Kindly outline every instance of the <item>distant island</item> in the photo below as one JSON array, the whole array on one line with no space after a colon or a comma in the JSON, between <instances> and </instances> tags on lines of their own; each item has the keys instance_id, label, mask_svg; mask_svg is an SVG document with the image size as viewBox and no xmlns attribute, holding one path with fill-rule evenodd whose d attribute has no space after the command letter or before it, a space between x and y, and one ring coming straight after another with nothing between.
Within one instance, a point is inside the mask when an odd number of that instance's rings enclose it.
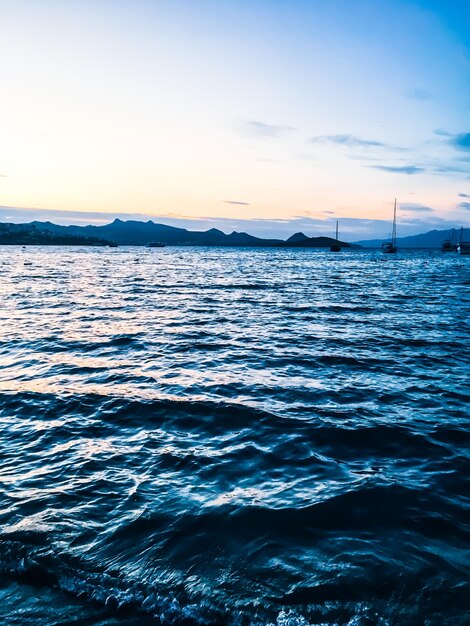
<instances>
[{"instance_id":1,"label":"distant island","mask_svg":"<svg viewBox=\"0 0 470 626\"><path fill-rule=\"evenodd\" d=\"M365 240L352 243L340 241L336 242L335 238L323 236L309 237L299 231L287 239L263 239L244 232L233 231L230 235L214 228L204 231L193 231L148 221L128 220L124 221L117 218L111 223L100 226L78 226L74 225L66 226L58 225L48 221L44 222L36 221L22 224L0 223L0 245L70 245L93 246L151 246L156 244L182 246L262 247L305 248L329 248L334 242L347 249L380 248L383 239ZM420 248L427 249L440 248L445 239L452 239L453 230L433 230L419 235L397 238L397 248Z\"/></svg>"}]
</instances>

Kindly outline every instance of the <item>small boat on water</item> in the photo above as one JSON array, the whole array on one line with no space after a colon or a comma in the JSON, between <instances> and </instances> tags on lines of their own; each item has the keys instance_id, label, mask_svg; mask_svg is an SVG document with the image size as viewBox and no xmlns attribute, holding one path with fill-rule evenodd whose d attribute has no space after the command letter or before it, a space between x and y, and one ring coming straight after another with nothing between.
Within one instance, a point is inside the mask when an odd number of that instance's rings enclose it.
<instances>
[{"instance_id":1,"label":"small boat on water","mask_svg":"<svg viewBox=\"0 0 470 626\"><path fill-rule=\"evenodd\" d=\"M466 242L463 239L464 234L464 230L462 226L461 228L460 235L460 239L459 243L457 247L457 252L461 255L470 255L470 241Z\"/></svg>"},{"instance_id":2,"label":"small boat on water","mask_svg":"<svg viewBox=\"0 0 470 626\"><path fill-rule=\"evenodd\" d=\"M337 252L341 251L341 247L339 243L338 236L338 221L337 219L336 226L336 243L333 243L330 247L330 251L333 252Z\"/></svg>"},{"instance_id":3,"label":"small boat on water","mask_svg":"<svg viewBox=\"0 0 470 626\"><path fill-rule=\"evenodd\" d=\"M119 245L115 242L110 242L108 245L108 247L113 248L117 248L118 246Z\"/></svg>"},{"instance_id":4,"label":"small boat on water","mask_svg":"<svg viewBox=\"0 0 470 626\"><path fill-rule=\"evenodd\" d=\"M161 248L166 246L163 243L159 242L149 242L147 245L148 248Z\"/></svg>"},{"instance_id":5,"label":"small boat on water","mask_svg":"<svg viewBox=\"0 0 470 626\"><path fill-rule=\"evenodd\" d=\"M385 253L397 253L396 238L396 200L395 198L394 209L393 225L392 230L391 241L382 243L382 251Z\"/></svg>"},{"instance_id":6,"label":"small boat on water","mask_svg":"<svg viewBox=\"0 0 470 626\"><path fill-rule=\"evenodd\" d=\"M457 245L451 242L453 241L450 240L445 240L442 245L441 250L443 252L452 252L456 251L457 247Z\"/></svg>"},{"instance_id":7,"label":"small boat on water","mask_svg":"<svg viewBox=\"0 0 470 626\"><path fill-rule=\"evenodd\" d=\"M455 242L455 231L456 230L452 229L452 234L451 239L445 239L443 243L441 249L442 252L455 252L457 249L457 245Z\"/></svg>"}]
</instances>

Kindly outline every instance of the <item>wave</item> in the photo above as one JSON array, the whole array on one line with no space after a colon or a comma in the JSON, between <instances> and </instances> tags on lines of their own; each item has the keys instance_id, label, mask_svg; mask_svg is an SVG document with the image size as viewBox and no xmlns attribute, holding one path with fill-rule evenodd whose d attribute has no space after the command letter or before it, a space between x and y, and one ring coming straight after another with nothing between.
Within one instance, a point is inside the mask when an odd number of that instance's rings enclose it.
<instances>
[{"instance_id":1,"label":"wave","mask_svg":"<svg viewBox=\"0 0 470 626\"><path fill-rule=\"evenodd\" d=\"M457 257L414 252L383 263L377 253L331 255L296 251L216 251L168 249L164 259L140 250L125 264L121 253L30 248L32 267L25 271L12 261L11 250L3 251L2 308L10 323L0 330L0 455L0 621L7 623L116 625L160 624L258 626L436 626L469 624L470 470L466 374L468 367L468 297L462 287L464 264ZM73 272L64 272L65 264L73 258Z\"/></svg>"},{"instance_id":2,"label":"wave","mask_svg":"<svg viewBox=\"0 0 470 626\"><path fill-rule=\"evenodd\" d=\"M198 431L209 437L234 432L242 436L243 432L253 441L268 436L267 449L274 449L285 440L288 446L293 445L295 436L300 436L303 444L323 452L330 450L335 458L359 457L366 454L372 457L415 458L438 458L455 451L455 444L461 449L468 440L468 420L426 428L416 425L395 424L381 419L374 410L358 409L343 411L321 406L309 408L300 405L297 412L286 414L263 410L249 404L193 399L141 399L101 394L41 393L25 391L0 394L0 415L20 416L27 429L31 426L25 419L36 419L40 413L41 421L67 418L76 431L81 427L85 436L88 428L92 434L97 419L102 426L107 424L114 429L143 427L162 428L190 433ZM362 392L352 389L339 392L349 398L355 392L359 398ZM447 398L462 400L461 394L448 392ZM409 388L409 395L416 390ZM357 419L350 420L356 414Z\"/></svg>"},{"instance_id":3,"label":"wave","mask_svg":"<svg viewBox=\"0 0 470 626\"><path fill-rule=\"evenodd\" d=\"M14 582L34 588L38 597L38 590L45 588L55 595L48 597L47 613L51 624L57 604L64 605L73 598L75 614L82 612L84 606L94 618L79 623L97 624L100 618L106 621L116 619L118 623L143 624L148 617L154 623L190 626L205 624L225 626L275 626L305 626L322 624L326 626L392 626L398 623L402 626L413 626L424 619L428 626L437 626L445 623L466 626L470 611L467 600L470 590L470 583L458 584L438 575L428 580L424 589L422 581L425 571L412 574L397 570L393 575L384 578L379 566L367 576L361 573L338 576L335 582L327 581L309 585L296 585L290 590L279 589L275 597L268 597L262 602L244 601L232 603L220 590L210 597L185 591L184 585L170 586L162 580L138 579L123 575L116 570L109 572L95 564L92 568L83 560L46 549L47 537L43 536L42 541L29 535L12 539L0 537L0 581L5 585Z\"/></svg>"}]
</instances>

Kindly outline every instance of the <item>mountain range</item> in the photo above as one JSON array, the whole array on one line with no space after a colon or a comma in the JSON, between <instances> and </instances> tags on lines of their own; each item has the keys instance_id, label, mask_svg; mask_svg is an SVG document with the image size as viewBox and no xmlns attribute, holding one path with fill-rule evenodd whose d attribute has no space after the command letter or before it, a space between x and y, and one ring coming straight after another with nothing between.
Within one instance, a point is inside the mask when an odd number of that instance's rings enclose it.
<instances>
[{"instance_id":1,"label":"mountain range","mask_svg":"<svg viewBox=\"0 0 470 626\"><path fill-rule=\"evenodd\" d=\"M450 240L456 243L459 241L460 234L460 230L454 229L450 229L446 230L432 230L428 232L412 236L397 238L397 247L402 249L411 248L440 248L445 240ZM384 240L375 239L371 240L358 241L356 243L362 247L371 248L380 248Z\"/></svg>"},{"instance_id":2,"label":"mountain range","mask_svg":"<svg viewBox=\"0 0 470 626\"><path fill-rule=\"evenodd\" d=\"M251 247L328 248L336 241L332 238L323 236L309 237L299 231L286 240L276 239L263 239L244 232L234 232L227 234L215 228L204 231L194 231L149 221L123 220L116 218L113 222L99 226L90 225L82 226L73 225L65 226L52 223L36 221L24 224L0 223L0 244L73 245L132 245L143 246L155 243L166 245L209 246L240 246ZM433 230L426 233L397 239L397 247L402 248L440 248L444 240L453 238L457 241L459 234L454 230ZM342 248L380 248L383 240L376 239L360 241L354 243L338 242Z\"/></svg>"},{"instance_id":3,"label":"mountain range","mask_svg":"<svg viewBox=\"0 0 470 626\"><path fill-rule=\"evenodd\" d=\"M109 244L142 246L157 242L166 245L212 246L280 247L318 247L322 248L331 246L336 240L329 237L308 237L302 233L296 233L285 241L280 239L262 239L244 232L233 232L228 235L215 228L205 231L194 231L156 223L150 220L146 222L130 220L123 221L117 218L112 223L100 226L89 225L85 226L70 225L66 226L58 225L51 222L34 222L18 225L3 223L3 227L12 227L12 236L19 227L24 231L30 230L33 238L28 243L34 243L33 237L44 238L44 233L50 233L52 237L68 237L81 238L74 243L86 244L88 239L90 245L103 245ZM350 243L340 242L342 247L351 247ZM3 239L0 243L9 243ZM10 243L17 243L16 238ZM44 243L38 239L37 244Z\"/></svg>"}]
</instances>

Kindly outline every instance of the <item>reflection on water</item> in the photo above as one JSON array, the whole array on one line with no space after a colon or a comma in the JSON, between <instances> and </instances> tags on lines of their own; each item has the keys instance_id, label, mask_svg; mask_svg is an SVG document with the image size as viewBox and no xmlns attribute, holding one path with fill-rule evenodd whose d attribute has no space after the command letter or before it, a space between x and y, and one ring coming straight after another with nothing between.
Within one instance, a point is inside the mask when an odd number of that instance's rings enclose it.
<instances>
[{"instance_id":1,"label":"reflection on water","mask_svg":"<svg viewBox=\"0 0 470 626\"><path fill-rule=\"evenodd\" d=\"M225 623L289 626L323 625L469 624L470 457L468 447L469 259L430 252L408 252L389 258L375 252L262 249L104 249L0 247L0 455L0 612L4 623L64 624Z\"/></svg>"}]
</instances>

